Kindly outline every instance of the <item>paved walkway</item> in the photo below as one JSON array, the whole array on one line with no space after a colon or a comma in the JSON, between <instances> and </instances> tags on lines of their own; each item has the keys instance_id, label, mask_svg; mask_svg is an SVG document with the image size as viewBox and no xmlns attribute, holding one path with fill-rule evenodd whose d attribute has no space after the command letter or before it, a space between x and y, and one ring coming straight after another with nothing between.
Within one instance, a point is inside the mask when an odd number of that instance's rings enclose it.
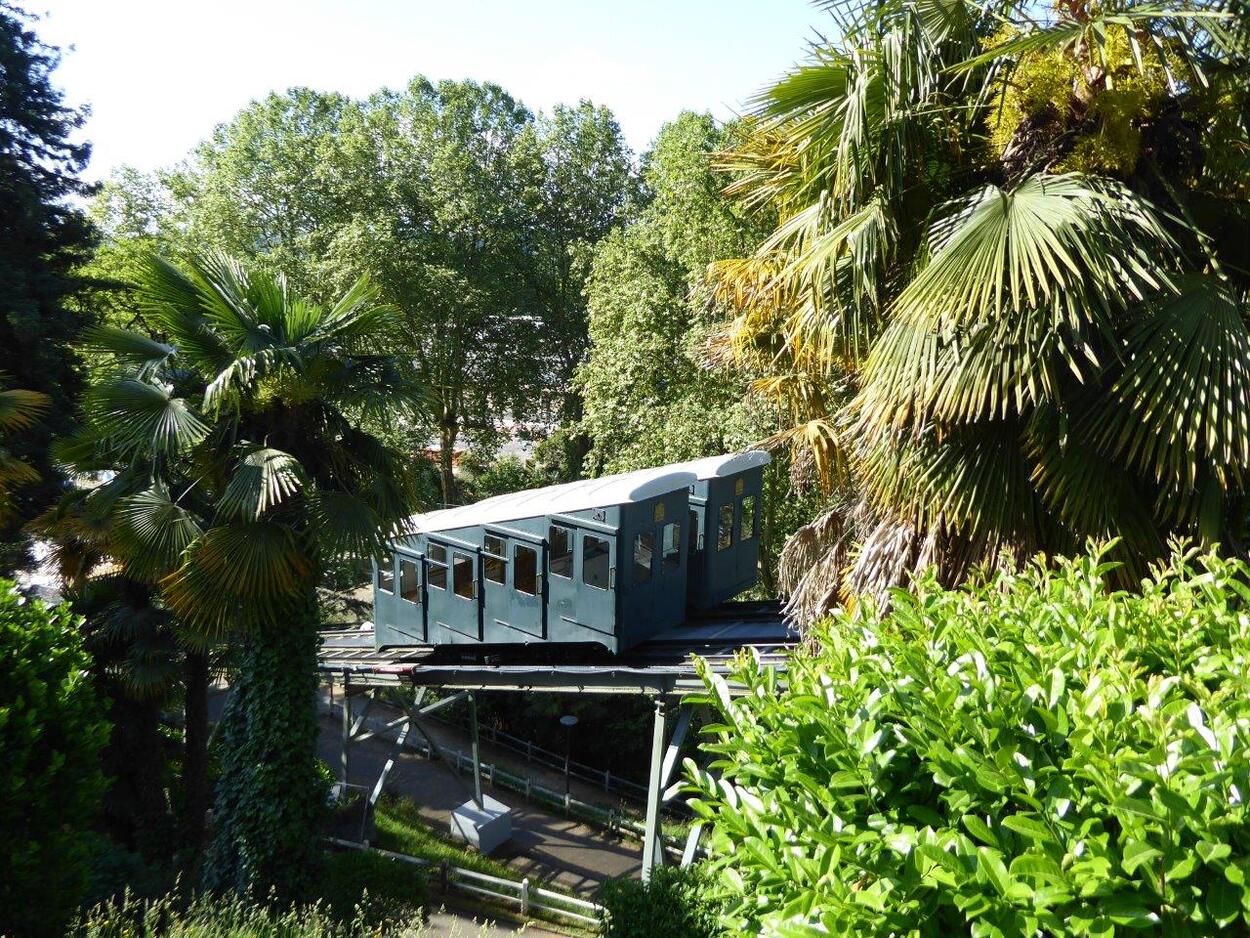
<instances>
[{"instance_id":1,"label":"paved walkway","mask_svg":"<svg viewBox=\"0 0 1250 938\"><path fill-rule=\"evenodd\" d=\"M641 868L641 846L636 840L615 837L526 802L517 792L484 784L484 792L513 808L513 840L494 856L530 877L555 880L563 886L582 893L591 892L606 878L638 873ZM411 797L423 818L435 829L447 831L452 811L472 797L472 778L454 771L440 760L430 760L409 749L400 754L387 780L386 792ZM392 740L376 737L351 744L349 783L372 787L395 750ZM341 755L341 717L336 706L333 716L322 714L319 755L338 771ZM455 728L432 722L422 723L440 745L467 749ZM393 717L389 713L367 719L366 728L377 729Z\"/></svg>"}]
</instances>

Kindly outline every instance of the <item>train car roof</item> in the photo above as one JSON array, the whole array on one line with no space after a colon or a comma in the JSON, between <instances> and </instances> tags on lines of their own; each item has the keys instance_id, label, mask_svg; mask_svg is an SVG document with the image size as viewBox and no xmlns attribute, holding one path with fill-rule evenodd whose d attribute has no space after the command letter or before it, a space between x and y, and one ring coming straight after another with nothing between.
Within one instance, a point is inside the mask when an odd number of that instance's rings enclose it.
<instances>
[{"instance_id":1,"label":"train car roof","mask_svg":"<svg viewBox=\"0 0 1250 938\"><path fill-rule=\"evenodd\" d=\"M713 456L667 466L668 470L691 472L700 480L729 476L745 470L766 465L771 462L771 455L764 450L753 450L745 452Z\"/></svg>"},{"instance_id":2,"label":"train car roof","mask_svg":"<svg viewBox=\"0 0 1250 938\"><path fill-rule=\"evenodd\" d=\"M472 526L504 523L527 518L546 516L602 507L639 502L691 486L698 478L693 472L670 466L664 466L499 495L468 505L429 512L412 517L413 533L431 533Z\"/></svg>"}]
</instances>

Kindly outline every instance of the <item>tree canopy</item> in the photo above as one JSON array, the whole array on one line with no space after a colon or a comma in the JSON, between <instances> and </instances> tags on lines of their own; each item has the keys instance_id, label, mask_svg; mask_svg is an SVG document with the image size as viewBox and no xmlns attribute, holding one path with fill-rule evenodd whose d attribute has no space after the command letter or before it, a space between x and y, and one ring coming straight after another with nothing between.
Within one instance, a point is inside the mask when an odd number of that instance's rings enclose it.
<instances>
[{"instance_id":1,"label":"tree canopy","mask_svg":"<svg viewBox=\"0 0 1250 938\"><path fill-rule=\"evenodd\" d=\"M47 454L51 438L72 428L77 396L83 385L82 366L72 344L91 318L71 302L80 284L73 271L88 257L94 241L91 225L72 200L91 191L78 177L89 156L90 147L73 139L85 116L67 107L51 79L60 54L38 40L24 13L7 3L0 3L0 186L0 360L0 384L47 395L46 414L6 445L34 470L29 483L13 494L13 509L0 525L0 568L11 568L23 559L17 530L56 497L60 479Z\"/></svg>"}]
</instances>

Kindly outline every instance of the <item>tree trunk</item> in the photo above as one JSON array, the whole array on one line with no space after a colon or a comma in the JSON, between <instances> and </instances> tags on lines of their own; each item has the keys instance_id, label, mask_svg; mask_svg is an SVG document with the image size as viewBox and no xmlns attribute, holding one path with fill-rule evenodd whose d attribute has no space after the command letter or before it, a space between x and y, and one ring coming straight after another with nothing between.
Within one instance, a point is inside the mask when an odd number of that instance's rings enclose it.
<instances>
[{"instance_id":1,"label":"tree trunk","mask_svg":"<svg viewBox=\"0 0 1250 938\"><path fill-rule=\"evenodd\" d=\"M562 406L562 423L566 431L564 435L564 459L567 478L559 481L571 481L583 478L586 469L585 464L591 448L591 440L586 434L575 428L579 425L584 415L584 403L581 395L571 390L565 393Z\"/></svg>"},{"instance_id":2,"label":"tree trunk","mask_svg":"<svg viewBox=\"0 0 1250 938\"><path fill-rule=\"evenodd\" d=\"M454 474L454 454L455 446L458 436L458 428L452 422L444 422L441 430L440 443L440 471L443 503L444 507L456 505L456 482Z\"/></svg>"},{"instance_id":3,"label":"tree trunk","mask_svg":"<svg viewBox=\"0 0 1250 938\"><path fill-rule=\"evenodd\" d=\"M214 806L216 832L205 869L204 884L210 890L230 890L263 898L272 889L280 900L307 899L317 880L320 852L317 829L325 811L327 788L317 762L318 721L316 712L318 635L316 594L310 587L298 614L278 626L259 629L246 637L232 695L220 725L221 769Z\"/></svg>"},{"instance_id":4,"label":"tree trunk","mask_svg":"<svg viewBox=\"0 0 1250 938\"><path fill-rule=\"evenodd\" d=\"M206 652L188 651L184 658L184 724L185 728L183 760L183 839L193 865L197 861L204 847L205 831L205 818L209 802L208 779L208 716L207 701L209 677L209 656Z\"/></svg>"}]
</instances>

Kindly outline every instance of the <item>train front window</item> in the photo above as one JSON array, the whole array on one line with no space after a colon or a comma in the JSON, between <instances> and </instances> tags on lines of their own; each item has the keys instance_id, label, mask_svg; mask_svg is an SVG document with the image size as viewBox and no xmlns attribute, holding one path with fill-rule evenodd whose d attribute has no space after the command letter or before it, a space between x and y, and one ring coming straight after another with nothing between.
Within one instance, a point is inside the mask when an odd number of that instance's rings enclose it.
<instances>
[{"instance_id":1,"label":"train front window","mask_svg":"<svg viewBox=\"0 0 1250 938\"><path fill-rule=\"evenodd\" d=\"M427 581L429 588L445 591L447 587L447 549L438 545L431 544L428 548L427 556L429 561L429 565Z\"/></svg>"},{"instance_id":2,"label":"train front window","mask_svg":"<svg viewBox=\"0 0 1250 938\"><path fill-rule=\"evenodd\" d=\"M418 569L414 562L406 559L400 561L400 592L402 599L415 603L420 602L420 589Z\"/></svg>"},{"instance_id":3,"label":"train front window","mask_svg":"<svg viewBox=\"0 0 1250 938\"><path fill-rule=\"evenodd\" d=\"M649 582L651 574L653 551L653 534L648 531L636 535L633 542L632 578L634 584L643 584Z\"/></svg>"},{"instance_id":4,"label":"train front window","mask_svg":"<svg viewBox=\"0 0 1250 938\"><path fill-rule=\"evenodd\" d=\"M680 565L680 529L678 523L671 523L664 526L662 533L662 562L665 570L676 570Z\"/></svg>"},{"instance_id":5,"label":"train front window","mask_svg":"<svg viewBox=\"0 0 1250 938\"><path fill-rule=\"evenodd\" d=\"M472 599L476 597L476 582L474 574L474 564L471 556L457 552L453 556L453 588L456 595L463 598Z\"/></svg>"},{"instance_id":6,"label":"train front window","mask_svg":"<svg viewBox=\"0 0 1250 938\"><path fill-rule=\"evenodd\" d=\"M587 534L583 536L583 582L588 585L600 589L608 589L610 558L609 544L607 540Z\"/></svg>"},{"instance_id":7,"label":"train front window","mask_svg":"<svg viewBox=\"0 0 1250 938\"><path fill-rule=\"evenodd\" d=\"M492 535L485 535L483 543L483 563L485 580L503 585L506 581L506 569L507 565L506 552L506 545L503 538Z\"/></svg>"},{"instance_id":8,"label":"train front window","mask_svg":"<svg viewBox=\"0 0 1250 938\"><path fill-rule=\"evenodd\" d=\"M718 552L729 548L733 545L734 505L730 503L721 506L718 513L718 525L717 548Z\"/></svg>"},{"instance_id":9,"label":"train front window","mask_svg":"<svg viewBox=\"0 0 1250 938\"><path fill-rule=\"evenodd\" d=\"M533 596L537 595L537 574L538 566L536 549L525 546L517 545L514 550L514 587L517 592Z\"/></svg>"},{"instance_id":10,"label":"train front window","mask_svg":"<svg viewBox=\"0 0 1250 938\"><path fill-rule=\"evenodd\" d=\"M740 530L739 541L747 541L755 536L756 495L747 495L741 499Z\"/></svg>"},{"instance_id":11,"label":"train front window","mask_svg":"<svg viewBox=\"0 0 1250 938\"><path fill-rule=\"evenodd\" d=\"M572 530L552 525L549 529L550 552L549 569L551 574L571 579L573 575L573 543Z\"/></svg>"},{"instance_id":12,"label":"train front window","mask_svg":"<svg viewBox=\"0 0 1250 938\"><path fill-rule=\"evenodd\" d=\"M394 559L393 555L387 554L385 559L378 562L378 589L383 592L390 593L394 593L394 570L393 572Z\"/></svg>"}]
</instances>

